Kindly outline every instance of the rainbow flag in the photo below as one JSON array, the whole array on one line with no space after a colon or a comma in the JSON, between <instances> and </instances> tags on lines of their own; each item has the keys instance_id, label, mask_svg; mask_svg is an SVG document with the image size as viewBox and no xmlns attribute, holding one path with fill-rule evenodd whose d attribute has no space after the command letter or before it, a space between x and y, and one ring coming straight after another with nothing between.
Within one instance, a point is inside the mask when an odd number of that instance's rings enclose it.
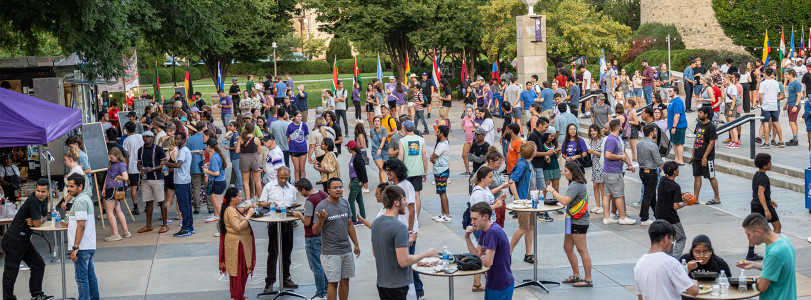
<instances>
[{"instance_id":1,"label":"rainbow flag","mask_svg":"<svg viewBox=\"0 0 811 300\"><path fill-rule=\"evenodd\" d=\"M762 59L761 59L764 64L764 65L768 65L769 59L769 54L771 51L770 45L768 37L768 30L766 30L763 45L762 55Z\"/></svg>"},{"instance_id":2,"label":"rainbow flag","mask_svg":"<svg viewBox=\"0 0 811 300\"><path fill-rule=\"evenodd\" d=\"M338 56L334 57L333 73L332 84L333 82L332 92L333 96L334 96L337 90L337 86L339 81L337 65L337 57Z\"/></svg>"},{"instance_id":3,"label":"rainbow flag","mask_svg":"<svg viewBox=\"0 0 811 300\"><path fill-rule=\"evenodd\" d=\"M404 79L403 83L407 86L408 82L408 78L410 70L410 66L408 54L406 52L405 70Z\"/></svg>"}]
</instances>

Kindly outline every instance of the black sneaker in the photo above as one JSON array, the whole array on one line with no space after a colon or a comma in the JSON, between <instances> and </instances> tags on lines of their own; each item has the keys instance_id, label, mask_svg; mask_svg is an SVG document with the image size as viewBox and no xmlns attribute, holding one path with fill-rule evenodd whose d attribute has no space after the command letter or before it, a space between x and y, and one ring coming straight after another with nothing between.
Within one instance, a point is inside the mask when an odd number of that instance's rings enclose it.
<instances>
[{"instance_id":1,"label":"black sneaker","mask_svg":"<svg viewBox=\"0 0 811 300\"><path fill-rule=\"evenodd\" d=\"M187 230L182 230L172 235L175 237L187 237L191 235L192 233Z\"/></svg>"},{"instance_id":2,"label":"black sneaker","mask_svg":"<svg viewBox=\"0 0 811 300\"><path fill-rule=\"evenodd\" d=\"M134 205L133 208L132 212L131 210L132 215L140 215L140 213L137 206Z\"/></svg>"},{"instance_id":3,"label":"black sneaker","mask_svg":"<svg viewBox=\"0 0 811 300\"><path fill-rule=\"evenodd\" d=\"M762 261L763 259L763 257L755 253L753 256L747 256L746 259L748 261Z\"/></svg>"},{"instance_id":4,"label":"black sneaker","mask_svg":"<svg viewBox=\"0 0 811 300\"><path fill-rule=\"evenodd\" d=\"M778 144L774 141L776 140L771 140L770 144L773 146L776 146Z\"/></svg>"},{"instance_id":5,"label":"black sneaker","mask_svg":"<svg viewBox=\"0 0 811 300\"><path fill-rule=\"evenodd\" d=\"M431 114L429 112L427 115L428 120L429 119L431 118Z\"/></svg>"},{"instance_id":6,"label":"black sneaker","mask_svg":"<svg viewBox=\"0 0 811 300\"><path fill-rule=\"evenodd\" d=\"M283 286L286 288L290 288L295 289L299 287L299 285L294 282L290 279L285 279L283 283Z\"/></svg>"},{"instance_id":7,"label":"black sneaker","mask_svg":"<svg viewBox=\"0 0 811 300\"><path fill-rule=\"evenodd\" d=\"M757 144L761 144L762 143L762 139L760 137L756 137L755 139L755 143Z\"/></svg>"},{"instance_id":8,"label":"black sneaker","mask_svg":"<svg viewBox=\"0 0 811 300\"><path fill-rule=\"evenodd\" d=\"M273 292L273 286L274 282L268 282L270 283L266 283L264 288L263 291L264 294L271 293Z\"/></svg>"},{"instance_id":9,"label":"black sneaker","mask_svg":"<svg viewBox=\"0 0 811 300\"><path fill-rule=\"evenodd\" d=\"M195 209L193 212L193 214L199 214L200 213L199 209Z\"/></svg>"},{"instance_id":10,"label":"black sneaker","mask_svg":"<svg viewBox=\"0 0 811 300\"><path fill-rule=\"evenodd\" d=\"M797 139L793 139L791 140L784 144L787 146L798 146L798 141Z\"/></svg>"},{"instance_id":11,"label":"black sneaker","mask_svg":"<svg viewBox=\"0 0 811 300\"><path fill-rule=\"evenodd\" d=\"M35 296L30 299L33 300L50 300L54 299L54 296L44 295L46 294L40 294L42 295Z\"/></svg>"},{"instance_id":12,"label":"black sneaker","mask_svg":"<svg viewBox=\"0 0 811 300\"><path fill-rule=\"evenodd\" d=\"M768 149L771 147L768 144L764 143L760 146L758 147L761 149Z\"/></svg>"},{"instance_id":13,"label":"black sneaker","mask_svg":"<svg viewBox=\"0 0 811 300\"><path fill-rule=\"evenodd\" d=\"M776 144L775 147L778 148L784 148L786 145L782 142L780 142Z\"/></svg>"}]
</instances>

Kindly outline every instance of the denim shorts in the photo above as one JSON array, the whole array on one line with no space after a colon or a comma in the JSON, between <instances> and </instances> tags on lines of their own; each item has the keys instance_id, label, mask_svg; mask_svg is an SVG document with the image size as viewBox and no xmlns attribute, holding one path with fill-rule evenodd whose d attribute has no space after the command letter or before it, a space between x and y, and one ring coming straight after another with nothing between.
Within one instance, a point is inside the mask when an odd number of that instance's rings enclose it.
<instances>
[{"instance_id":1,"label":"denim shorts","mask_svg":"<svg viewBox=\"0 0 811 300\"><path fill-rule=\"evenodd\" d=\"M641 88L634 88L632 92L633 96L636 97L642 97L643 95L643 89Z\"/></svg>"},{"instance_id":2,"label":"denim shorts","mask_svg":"<svg viewBox=\"0 0 811 300\"><path fill-rule=\"evenodd\" d=\"M763 123L772 122L778 122L779 116L779 111L770 111L762 110L760 115L764 118L762 121Z\"/></svg>"},{"instance_id":3,"label":"denim shorts","mask_svg":"<svg viewBox=\"0 0 811 300\"><path fill-rule=\"evenodd\" d=\"M389 157L388 156L388 147L382 147L384 148L380 150L381 155L377 155L377 150L371 150L373 160L375 161L380 160L387 161Z\"/></svg>"}]
</instances>

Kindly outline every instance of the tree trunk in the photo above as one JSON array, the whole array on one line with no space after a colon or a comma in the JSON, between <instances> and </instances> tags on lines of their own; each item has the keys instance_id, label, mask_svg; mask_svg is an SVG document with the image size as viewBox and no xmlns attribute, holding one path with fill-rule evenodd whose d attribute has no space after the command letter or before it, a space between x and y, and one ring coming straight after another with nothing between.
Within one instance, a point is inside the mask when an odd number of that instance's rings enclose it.
<instances>
[{"instance_id":1,"label":"tree trunk","mask_svg":"<svg viewBox=\"0 0 811 300\"><path fill-rule=\"evenodd\" d=\"M229 68L230 70L231 59L229 58L206 54L202 54L202 58L210 77L214 84L217 90L219 88L217 78L217 67L219 62L222 79L223 77L223 89L226 84L226 80Z\"/></svg>"}]
</instances>

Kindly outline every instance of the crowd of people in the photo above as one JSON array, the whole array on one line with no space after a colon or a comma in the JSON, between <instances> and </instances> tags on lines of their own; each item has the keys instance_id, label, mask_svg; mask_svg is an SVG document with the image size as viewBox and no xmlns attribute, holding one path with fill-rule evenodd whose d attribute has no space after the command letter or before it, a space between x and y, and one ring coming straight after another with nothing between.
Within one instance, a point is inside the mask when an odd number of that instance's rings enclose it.
<instances>
[{"instance_id":1,"label":"crowd of people","mask_svg":"<svg viewBox=\"0 0 811 300\"><path fill-rule=\"evenodd\" d=\"M295 86L289 75L255 83L250 75L243 92L235 79L227 91L218 90L219 101L209 104L196 93L187 102L180 93L173 96L170 108L154 101L141 116L131 111L127 120L119 120L116 102L101 118L108 141L109 162L99 194L113 234L103 240L113 242L132 237L122 208L129 188L133 214L139 214L139 202L143 203L147 221L136 233L153 232L153 206L161 208L159 233L167 233L175 220L177 238L195 235L194 217L204 204L220 240L219 269L230 276L231 299L242 299L248 275L254 272L256 253L250 219L258 208L295 207L298 193L306 199L303 212L293 212L304 227L305 251L317 286L313 299L346 299L360 252L355 226L370 227L380 299L424 299L422 280L410 266L424 258L438 255L434 249L416 252L422 200L435 193L423 193L430 179L442 209L432 220L443 223L453 222L447 195L451 162L450 130L458 125L464 133L462 180L470 182L470 198L460 219L469 251L489 267L483 287L477 275L471 289L483 292L485 299L512 299L514 280L510 266L512 252L523 237L525 243L524 262L534 262L532 229L537 218L531 213L506 211L507 198L524 200L534 191L565 206L560 212L572 222L566 229L563 248L572 266L572 274L562 282L578 287L592 287L591 260L586 244L590 217L601 216L603 224L636 225L626 210L624 176L637 171L642 182L640 225L650 226L651 252L643 256L635 269L638 295L645 299L677 299L682 291L694 295L697 291L687 272L679 273L677 257L688 260L689 271L730 269L713 251L708 237L696 236L689 253L682 256L687 238L676 210L692 204L682 199L697 198L704 178L709 179L715 195L706 205L721 204L714 164L718 125L760 106L764 118L759 144L767 149L771 138L775 147L797 145L797 115L801 99L806 99L798 80L811 86L811 75L790 68L785 71L785 85L775 80L779 70L768 66L727 64L705 70L698 58L684 71L685 100L681 100L679 87L665 64L657 71L646 62L631 78L609 61L602 77L594 78L583 65L574 77L560 65L554 80L541 82L535 75L522 88L516 77L504 73L499 84L488 84L482 77L466 79L459 97L465 109L458 121L451 121L453 90L445 78L436 86L426 73L410 76L407 84L390 77L387 85L375 78L366 87L365 107L361 106L361 84L354 84L350 93L339 81L336 91L323 90L313 120L308 120L309 96L303 85ZM757 287L772 299L782 299L793 292L793 262L793 249L787 239L779 235L781 227L769 189L770 156L760 153L754 161L760 170L753 179L752 214L743 223L751 245L741 267L765 270ZM80 138L69 139L65 163L71 167L61 208L68 212L69 242L75 246L70 258L76 260L80 299L99 297L92 265L95 231L94 214L87 165ZM283 287L298 288L289 272L296 222L285 222L279 231L267 228L271 246L281 239L282 253L273 245L269 249L264 292L273 292L278 258L281 254ZM685 194L675 180L684 161L683 148L687 136L695 138L689 162L694 180L693 192ZM778 101L785 99L794 137L783 144L777 113ZM39 189L32 196L28 218L16 221L39 227ZM383 206L374 218L366 213L363 194L372 193ZM509 239L503 228L508 215L520 224ZM740 131L729 130L728 148L740 146ZM689 136L687 114L696 106L698 118ZM591 120L585 138L580 137L578 117ZM765 242L768 246L764 257L754 253L754 246ZM354 127L347 118L348 100L354 103ZM320 180L313 183L307 177L308 170L318 172ZM15 256L31 265L39 267L33 257ZM222 124L216 124L212 109L219 108ZM437 105L440 116L430 123L433 105ZM539 214L538 221L554 221L549 213ZM592 194L589 198L587 169L591 170ZM6 277L15 265L6 256ZM504 116L501 128L495 124L494 114ZM808 121L810 106L806 100L803 117ZM178 216L168 218L174 202ZM435 138L432 149L427 140L432 131ZM675 160L662 159L673 149ZM31 295L44 295L32 285ZM336 158L349 155L344 166ZM590 101L580 101L581 97L596 94ZM664 290L653 288L663 284L673 287ZM350 187L347 199L342 189ZM560 187L564 177L569 186Z\"/></svg>"}]
</instances>

